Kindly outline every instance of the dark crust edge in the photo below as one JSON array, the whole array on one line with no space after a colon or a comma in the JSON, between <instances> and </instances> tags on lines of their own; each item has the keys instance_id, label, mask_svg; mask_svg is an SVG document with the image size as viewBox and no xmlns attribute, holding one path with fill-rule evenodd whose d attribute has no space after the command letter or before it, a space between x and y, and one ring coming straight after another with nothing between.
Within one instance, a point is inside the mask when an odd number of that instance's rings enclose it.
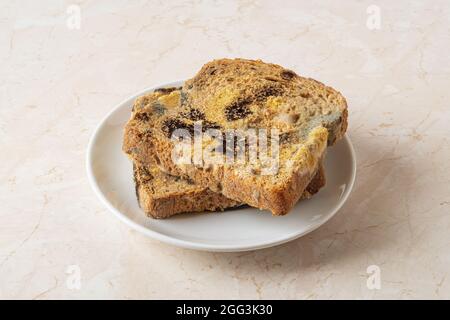
<instances>
[{"instance_id":1,"label":"dark crust edge","mask_svg":"<svg viewBox=\"0 0 450 320\"><path fill-rule=\"evenodd\" d=\"M158 88L153 91L156 92L160 92L166 94L170 93L177 90L181 90L181 87L161 87L163 88Z\"/></svg>"},{"instance_id":2,"label":"dark crust edge","mask_svg":"<svg viewBox=\"0 0 450 320\"><path fill-rule=\"evenodd\" d=\"M133 178L135 186L135 192L138 204L141 209L143 207L141 207L139 191L140 185L137 175L138 175L137 168L135 164L133 162Z\"/></svg>"}]
</instances>

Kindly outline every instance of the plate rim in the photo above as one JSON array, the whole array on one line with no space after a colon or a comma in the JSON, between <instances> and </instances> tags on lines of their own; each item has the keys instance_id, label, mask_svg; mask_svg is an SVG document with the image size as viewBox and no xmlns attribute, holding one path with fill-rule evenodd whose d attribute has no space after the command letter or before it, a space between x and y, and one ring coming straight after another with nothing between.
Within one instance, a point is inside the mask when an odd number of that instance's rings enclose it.
<instances>
[{"instance_id":1,"label":"plate rim","mask_svg":"<svg viewBox=\"0 0 450 320\"><path fill-rule=\"evenodd\" d=\"M184 80L178 80L146 88L129 97L124 99L113 107L102 119L97 125L89 140L85 160L86 170L89 183L94 192L101 201L117 218L130 227L146 236L159 241L182 248L205 251L216 252L234 252L256 250L279 245L292 241L305 235L315 230L330 220L342 207L347 200L353 188L356 178L356 153L347 132L341 140L346 143L350 151L352 168L350 180L347 188L339 201L323 220L319 220L316 224L303 232L293 233L274 241L275 240L264 241L256 245L224 245L199 243L194 241L184 240L168 236L147 228L140 224L132 220L114 206L112 204L101 191L98 184L92 168L92 152L96 141L101 130L109 118L113 114L127 102L149 92L151 92L158 88L183 85Z\"/></svg>"}]
</instances>

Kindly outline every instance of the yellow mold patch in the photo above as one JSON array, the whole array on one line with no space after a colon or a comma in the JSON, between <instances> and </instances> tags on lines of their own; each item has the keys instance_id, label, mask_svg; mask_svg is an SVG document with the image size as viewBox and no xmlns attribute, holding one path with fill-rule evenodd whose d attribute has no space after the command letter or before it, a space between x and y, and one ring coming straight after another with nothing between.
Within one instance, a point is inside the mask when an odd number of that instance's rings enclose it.
<instances>
[{"instance_id":1,"label":"yellow mold patch","mask_svg":"<svg viewBox=\"0 0 450 320\"><path fill-rule=\"evenodd\" d=\"M218 93L213 96L206 104L207 106L206 115L208 119L216 122L220 123L225 121L224 111L225 107L233 103L238 97L240 93L235 90L226 87L218 91Z\"/></svg>"},{"instance_id":2,"label":"yellow mold patch","mask_svg":"<svg viewBox=\"0 0 450 320\"><path fill-rule=\"evenodd\" d=\"M158 98L158 101L169 108L173 108L177 106L179 104L180 98L180 91L178 90L176 90L167 95L164 95Z\"/></svg>"}]
</instances>

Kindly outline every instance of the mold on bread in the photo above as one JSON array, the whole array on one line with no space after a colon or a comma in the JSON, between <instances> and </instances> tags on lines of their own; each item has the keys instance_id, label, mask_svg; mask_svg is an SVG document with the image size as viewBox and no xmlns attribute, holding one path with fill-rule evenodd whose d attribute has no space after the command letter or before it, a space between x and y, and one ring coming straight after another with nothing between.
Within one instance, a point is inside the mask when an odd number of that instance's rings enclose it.
<instances>
[{"instance_id":1,"label":"mold on bread","mask_svg":"<svg viewBox=\"0 0 450 320\"><path fill-rule=\"evenodd\" d=\"M315 80L299 76L294 72L277 65L256 60L234 59L219 59L204 65L195 77L185 82L181 90L171 90L170 106L161 114L146 121L140 120L138 114L142 112L155 113L152 103L141 103L155 100L160 101L166 99L160 96L143 98L137 102L137 110L127 126L124 149L135 162L143 164L155 162L165 171L173 175L192 180L195 184L223 194L227 198L262 209L268 209L275 215L287 214L304 192L316 173L325 154L327 145L331 145L343 137L347 126L347 105L344 97L337 91ZM260 173L266 164L261 160L243 164L236 163L211 165L206 163L174 163L172 157L174 143L170 138L175 129L186 129L190 134L195 134L195 125L199 121L202 125L202 134L208 129L233 130L263 129L267 130L276 129L279 134L279 160L274 174L266 175ZM204 152L208 146L205 142L202 146ZM142 140L143 135L149 139Z\"/></svg>"},{"instance_id":2,"label":"mold on bread","mask_svg":"<svg viewBox=\"0 0 450 320\"><path fill-rule=\"evenodd\" d=\"M208 188L197 185L192 180L170 175L161 170L158 163L152 157L146 165L133 161L133 173L137 199L140 206L147 216L158 219L168 218L177 214L189 212L220 211L243 205L243 203L227 198L220 193L214 192ZM130 121L132 125L128 126L124 136L124 149L128 154L147 151L146 144L136 147L135 141L146 142L151 132L151 123L163 115L158 109L166 110L171 107L164 105L161 101L170 101L159 98L172 92L177 88L168 88L164 90L159 90L141 97L136 100ZM325 185L325 172L321 165L303 194L301 199L308 199ZM126 144L131 138L133 141L133 149L127 149ZM144 146L144 150L139 149Z\"/></svg>"}]
</instances>

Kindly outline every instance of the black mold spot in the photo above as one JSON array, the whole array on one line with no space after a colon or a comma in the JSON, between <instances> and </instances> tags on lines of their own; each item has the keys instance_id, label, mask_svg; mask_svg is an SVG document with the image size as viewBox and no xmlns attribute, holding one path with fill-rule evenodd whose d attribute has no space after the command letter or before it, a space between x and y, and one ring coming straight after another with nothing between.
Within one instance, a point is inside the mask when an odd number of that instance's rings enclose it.
<instances>
[{"instance_id":1,"label":"black mold spot","mask_svg":"<svg viewBox=\"0 0 450 320\"><path fill-rule=\"evenodd\" d=\"M163 122L162 127L162 131L164 132L166 136L170 138L175 130L180 129L184 129L188 130L191 135L195 132L194 131L193 125L188 124L180 119L172 118L173 119L168 119Z\"/></svg>"},{"instance_id":2,"label":"black mold spot","mask_svg":"<svg viewBox=\"0 0 450 320\"><path fill-rule=\"evenodd\" d=\"M289 80L293 79L296 75L293 71L285 69L285 70L282 71L280 75L284 80Z\"/></svg>"},{"instance_id":3,"label":"black mold spot","mask_svg":"<svg viewBox=\"0 0 450 320\"><path fill-rule=\"evenodd\" d=\"M225 112L226 119L229 121L234 121L240 119L242 119L246 117L252 113L249 108L249 106L248 106L251 101L248 99L242 99L244 100L239 100L226 107L224 112Z\"/></svg>"},{"instance_id":4,"label":"black mold spot","mask_svg":"<svg viewBox=\"0 0 450 320\"><path fill-rule=\"evenodd\" d=\"M201 111L195 108L192 108L188 110L190 111L182 112L181 115L182 117L195 121L204 120L205 118L205 114Z\"/></svg>"},{"instance_id":5,"label":"black mold spot","mask_svg":"<svg viewBox=\"0 0 450 320\"><path fill-rule=\"evenodd\" d=\"M149 114L145 112L143 112L135 114L134 119L141 121L142 121L146 122L150 120L150 118Z\"/></svg>"},{"instance_id":6,"label":"black mold spot","mask_svg":"<svg viewBox=\"0 0 450 320\"><path fill-rule=\"evenodd\" d=\"M295 137L293 132L284 132L279 135L279 142L282 144L288 143L289 142Z\"/></svg>"},{"instance_id":7,"label":"black mold spot","mask_svg":"<svg viewBox=\"0 0 450 320\"><path fill-rule=\"evenodd\" d=\"M220 129L221 127L218 123L211 121L207 120L203 120L205 121L202 121L202 131L204 132L209 129Z\"/></svg>"},{"instance_id":8,"label":"black mold spot","mask_svg":"<svg viewBox=\"0 0 450 320\"><path fill-rule=\"evenodd\" d=\"M283 89L281 86L272 84L271 85L267 85L265 86L255 93L255 99L258 101L262 101L266 99L267 97L272 96L279 96L283 94Z\"/></svg>"},{"instance_id":9,"label":"black mold spot","mask_svg":"<svg viewBox=\"0 0 450 320\"><path fill-rule=\"evenodd\" d=\"M180 119L174 118L172 119L168 119L163 122L162 129L166 136L170 138L175 130L180 129L184 129L188 131L191 136L193 136L195 132L195 128L194 123L187 123ZM221 129L220 125L214 122L206 120L201 121L202 128L201 126L202 132L204 132L209 129Z\"/></svg>"},{"instance_id":10,"label":"black mold spot","mask_svg":"<svg viewBox=\"0 0 450 320\"><path fill-rule=\"evenodd\" d=\"M160 92L166 94L173 92L173 91L181 89L181 87L170 87L166 88L160 88L153 90L156 92Z\"/></svg>"},{"instance_id":11,"label":"black mold spot","mask_svg":"<svg viewBox=\"0 0 450 320\"><path fill-rule=\"evenodd\" d=\"M277 83L270 82L272 83L266 85L261 88L255 93L250 97L240 99L234 102L225 108L225 116L228 121L232 121L245 118L252 113L249 106L253 101L262 102L270 96L279 96L283 94L284 90L282 86Z\"/></svg>"}]
</instances>

